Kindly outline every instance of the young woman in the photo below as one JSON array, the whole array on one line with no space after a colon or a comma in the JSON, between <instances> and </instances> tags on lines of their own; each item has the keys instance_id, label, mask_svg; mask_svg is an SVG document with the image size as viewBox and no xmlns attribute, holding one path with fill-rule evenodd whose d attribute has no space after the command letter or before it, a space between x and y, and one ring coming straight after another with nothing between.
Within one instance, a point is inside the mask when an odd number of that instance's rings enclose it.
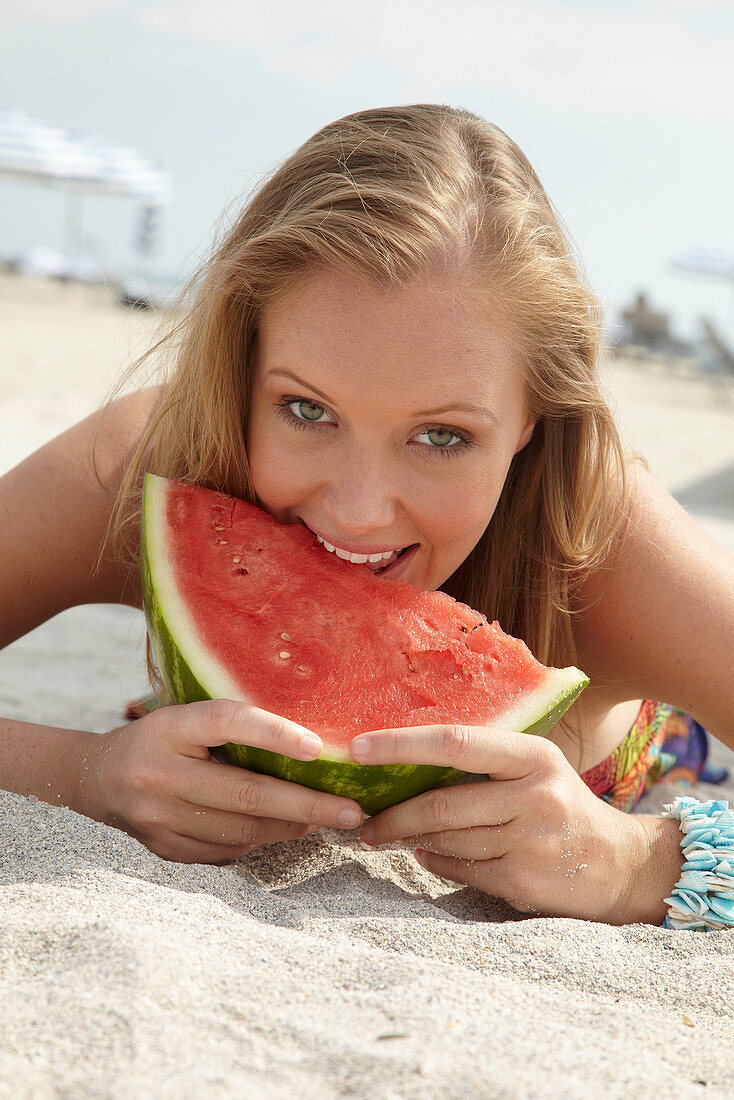
<instances>
[{"instance_id":1,"label":"young woman","mask_svg":"<svg viewBox=\"0 0 734 1100\"><path fill-rule=\"evenodd\" d=\"M326 127L301 147L256 193L198 275L187 309L165 342L170 364L161 384L119 399L38 451L0 481L0 644L6 644L71 604L106 601L140 606L137 548L141 478L146 470L250 498L285 523L303 522L339 556L392 553L367 567L427 589L443 588L524 639L541 662L582 667L592 684L547 740L507 731L446 726L376 732L354 740L351 752L362 762L413 761L455 765L491 779L413 798L362 825L367 842L410 841L429 870L505 898L517 909L613 922L662 921L682 864L677 820L624 813L673 762L668 732L680 734L695 779L705 762L705 728L734 747L734 691L724 639L734 637L733 559L709 540L639 463L626 459L597 380L602 316L544 191L523 153L502 131L465 111L421 105L358 113ZM206 746L237 740L305 758L319 755L320 740L292 723L239 702L220 701L160 709L103 736L1 720L0 782L9 789L60 802L127 831L168 860L221 862L326 825L354 827L363 817L355 803L214 762Z\"/></svg>"}]
</instances>

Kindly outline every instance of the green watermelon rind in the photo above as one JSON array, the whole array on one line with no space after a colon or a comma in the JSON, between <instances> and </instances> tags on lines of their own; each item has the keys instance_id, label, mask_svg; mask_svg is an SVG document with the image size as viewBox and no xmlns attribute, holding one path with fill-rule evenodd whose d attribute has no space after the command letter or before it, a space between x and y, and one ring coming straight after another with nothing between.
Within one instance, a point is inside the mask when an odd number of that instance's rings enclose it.
<instances>
[{"instance_id":1,"label":"green watermelon rind","mask_svg":"<svg viewBox=\"0 0 734 1100\"><path fill-rule=\"evenodd\" d=\"M216 756L224 762L238 765L259 773L267 774L317 790L325 791L357 801L366 815L372 816L383 810L431 789L455 784L465 779L467 773L451 768L427 765L361 765L354 762L333 759L324 754L314 761L300 761L261 749L229 743L218 749Z\"/></svg>"},{"instance_id":2,"label":"green watermelon rind","mask_svg":"<svg viewBox=\"0 0 734 1100\"><path fill-rule=\"evenodd\" d=\"M361 765L351 761L331 758L326 754L313 761L300 761L262 749L229 743L218 748L216 755L221 761L241 766L260 773L268 774L318 790L325 790L357 801L365 813L371 816L393 805L435 788L448 786L478 778L487 778L453 768L431 765ZM588 682L584 679L533 724L520 732L544 736L579 696Z\"/></svg>"},{"instance_id":3,"label":"green watermelon rind","mask_svg":"<svg viewBox=\"0 0 734 1100\"><path fill-rule=\"evenodd\" d=\"M362 765L340 755L330 755L328 748L315 760L301 761L260 748L228 742L210 749L218 761L353 799L371 816L391 806L434 788L448 786L478 777L455 768L420 764ZM210 692L202 681L207 680L208 668L196 674L182 652L182 647L193 647L192 624L182 621L181 606L166 614L162 605L167 593L173 601L176 597L155 563L165 556L154 521L163 514L167 480L146 473L141 531L141 571L143 606L154 655L171 702L177 705L223 697L248 702L237 690ZM542 736L550 730L580 695L590 681L579 669L549 670L551 682L496 726ZM179 639L174 638L171 630L178 611Z\"/></svg>"}]
</instances>

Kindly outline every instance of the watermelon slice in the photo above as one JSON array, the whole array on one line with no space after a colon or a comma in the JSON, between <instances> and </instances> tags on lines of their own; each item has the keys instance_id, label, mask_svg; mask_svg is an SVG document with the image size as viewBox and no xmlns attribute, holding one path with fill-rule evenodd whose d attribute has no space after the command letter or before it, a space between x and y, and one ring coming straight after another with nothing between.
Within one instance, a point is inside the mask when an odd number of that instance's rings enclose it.
<instances>
[{"instance_id":1,"label":"watermelon slice","mask_svg":"<svg viewBox=\"0 0 734 1100\"><path fill-rule=\"evenodd\" d=\"M266 750L230 743L215 750L220 760L356 799L368 815L431 788L460 781L466 775L454 769L423 765L360 766L347 755L352 737L369 730L451 722L546 734L589 682L577 668L555 669L540 665L523 642L504 633L481 614L441 592L419 590L402 580L379 579L365 566L346 562L325 550L305 525L281 525L261 509L225 494L149 475L145 475L141 560L144 607L154 653L171 699L177 704L220 697L248 702L290 719L320 734L326 748L315 761L298 761Z\"/></svg>"}]
</instances>

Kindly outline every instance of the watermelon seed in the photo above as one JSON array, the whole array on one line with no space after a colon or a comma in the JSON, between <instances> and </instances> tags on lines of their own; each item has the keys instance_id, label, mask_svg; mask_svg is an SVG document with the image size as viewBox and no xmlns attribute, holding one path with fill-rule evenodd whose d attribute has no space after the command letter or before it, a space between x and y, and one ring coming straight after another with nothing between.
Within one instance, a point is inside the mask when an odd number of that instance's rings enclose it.
<instances>
[{"instance_id":1,"label":"watermelon seed","mask_svg":"<svg viewBox=\"0 0 734 1100\"><path fill-rule=\"evenodd\" d=\"M408 668L410 671L415 672L417 671L416 666L412 665L414 664L410 664L409 663Z\"/></svg>"},{"instance_id":2,"label":"watermelon seed","mask_svg":"<svg viewBox=\"0 0 734 1100\"><path fill-rule=\"evenodd\" d=\"M233 563L238 565L241 561L241 556L238 555L233 558Z\"/></svg>"},{"instance_id":3,"label":"watermelon seed","mask_svg":"<svg viewBox=\"0 0 734 1100\"><path fill-rule=\"evenodd\" d=\"M279 655L281 659L286 659L290 658L291 654L289 652L285 651L281 651Z\"/></svg>"},{"instance_id":4,"label":"watermelon seed","mask_svg":"<svg viewBox=\"0 0 734 1100\"><path fill-rule=\"evenodd\" d=\"M298 665L297 667L297 671L302 672L306 672L308 668L304 665Z\"/></svg>"},{"instance_id":5,"label":"watermelon seed","mask_svg":"<svg viewBox=\"0 0 734 1100\"><path fill-rule=\"evenodd\" d=\"M282 640L286 641L290 641L291 640L291 636L286 632L282 632L280 636Z\"/></svg>"},{"instance_id":6,"label":"watermelon seed","mask_svg":"<svg viewBox=\"0 0 734 1100\"><path fill-rule=\"evenodd\" d=\"M240 567L234 570L235 575L246 575L248 574L248 570L244 567Z\"/></svg>"},{"instance_id":7,"label":"watermelon seed","mask_svg":"<svg viewBox=\"0 0 734 1100\"><path fill-rule=\"evenodd\" d=\"M220 546L223 545L228 545L227 540L222 539L218 539L216 544Z\"/></svg>"}]
</instances>

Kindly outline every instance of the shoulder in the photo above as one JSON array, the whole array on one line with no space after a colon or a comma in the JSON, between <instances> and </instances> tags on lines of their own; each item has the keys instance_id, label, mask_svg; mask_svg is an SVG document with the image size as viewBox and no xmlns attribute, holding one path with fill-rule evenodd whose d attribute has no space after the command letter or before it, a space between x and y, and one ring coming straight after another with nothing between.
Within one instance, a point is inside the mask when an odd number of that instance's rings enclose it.
<instances>
[{"instance_id":1,"label":"shoulder","mask_svg":"<svg viewBox=\"0 0 734 1100\"><path fill-rule=\"evenodd\" d=\"M163 386L153 386L129 393L107 404L72 429L68 434L68 444L71 451L70 458L83 460L87 470L94 470L95 478L103 483L111 499L116 497L133 455L163 396Z\"/></svg>"},{"instance_id":2,"label":"shoulder","mask_svg":"<svg viewBox=\"0 0 734 1100\"><path fill-rule=\"evenodd\" d=\"M0 648L69 606L94 602L123 602L139 605L138 576L106 549L108 527L117 495L133 454L162 394L157 386L132 393L115 400L44 445L0 479Z\"/></svg>"},{"instance_id":3,"label":"shoulder","mask_svg":"<svg viewBox=\"0 0 734 1100\"><path fill-rule=\"evenodd\" d=\"M626 516L607 562L587 578L578 596L574 631L579 651L579 661L594 681L604 683L619 698L653 698L683 707L715 732L734 731L734 698L725 639L734 637L734 558L714 542L640 464L629 464L630 491Z\"/></svg>"}]
</instances>

